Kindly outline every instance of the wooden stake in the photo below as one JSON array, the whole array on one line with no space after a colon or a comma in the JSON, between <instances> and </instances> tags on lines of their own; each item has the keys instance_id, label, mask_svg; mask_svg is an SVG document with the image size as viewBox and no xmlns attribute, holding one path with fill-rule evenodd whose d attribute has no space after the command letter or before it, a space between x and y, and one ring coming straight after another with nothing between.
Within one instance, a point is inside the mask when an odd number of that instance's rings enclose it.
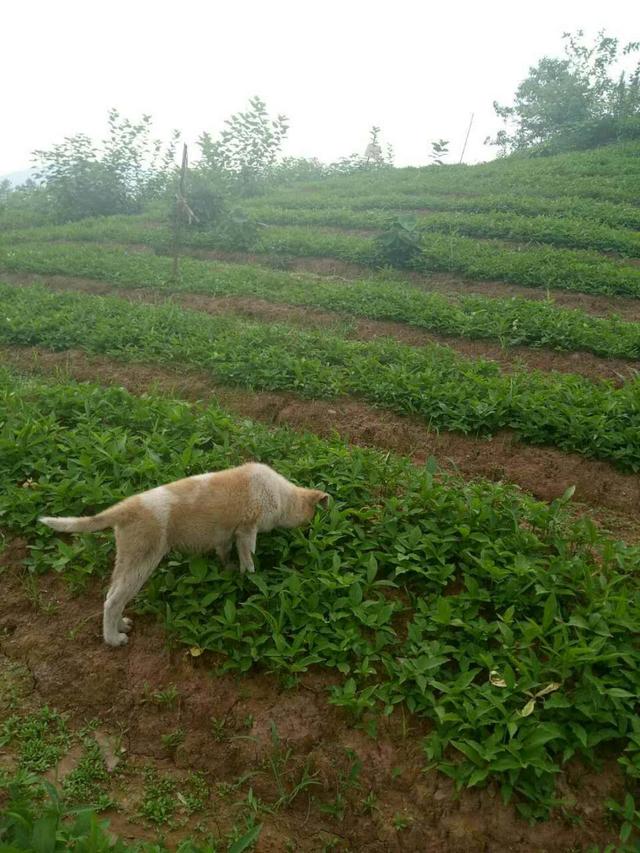
<instances>
[{"instance_id":1,"label":"wooden stake","mask_svg":"<svg viewBox=\"0 0 640 853\"><path fill-rule=\"evenodd\" d=\"M176 194L176 203L174 219L174 235L172 281L177 282L179 274L179 260L183 214L187 211L192 216L194 216L186 201L185 194L185 182L188 165L188 156L186 142L183 146L183 151L180 175L179 188Z\"/></svg>"},{"instance_id":2,"label":"wooden stake","mask_svg":"<svg viewBox=\"0 0 640 853\"><path fill-rule=\"evenodd\" d=\"M469 135L474 118L474 113L472 113L468 128L459 162L461 164L465 153Z\"/></svg>"}]
</instances>

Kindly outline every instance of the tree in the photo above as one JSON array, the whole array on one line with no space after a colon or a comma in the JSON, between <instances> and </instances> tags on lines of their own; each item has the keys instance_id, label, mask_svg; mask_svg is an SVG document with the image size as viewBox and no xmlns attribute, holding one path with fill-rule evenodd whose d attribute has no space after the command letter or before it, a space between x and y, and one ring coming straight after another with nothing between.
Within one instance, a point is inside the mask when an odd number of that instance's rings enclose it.
<instances>
[{"instance_id":1,"label":"tree","mask_svg":"<svg viewBox=\"0 0 640 853\"><path fill-rule=\"evenodd\" d=\"M432 164L440 166L445 165L443 158L447 156L449 152L449 140L440 139L435 141L431 142L432 151L430 157Z\"/></svg>"},{"instance_id":2,"label":"tree","mask_svg":"<svg viewBox=\"0 0 640 853\"><path fill-rule=\"evenodd\" d=\"M138 123L133 123L113 109L108 114L109 133L98 147L85 133L68 137L48 150L39 150L32 152L37 165L36 178L44 183L50 206L55 220L66 221L91 216L139 212L143 203L159 196L166 190L174 168L175 152L179 134L175 131L166 147L160 140L151 138L151 117L145 114Z\"/></svg>"},{"instance_id":3,"label":"tree","mask_svg":"<svg viewBox=\"0 0 640 853\"><path fill-rule=\"evenodd\" d=\"M607 133L615 134L616 125L632 118L640 118L640 62L630 71L613 74L613 68L622 58L638 51L640 46L639 42L630 42L621 48L619 41L600 32L592 46L585 44L583 31L579 29L575 35L568 33L563 34L565 59L543 57L517 88L512 106L503 106L494 101L494 108L498 116L503 119L505 126L490 143L499 145L504 152L525 149L563 137L573 140L578 148L582 137L585 148L590 138L598 137L597 128L605 128Z\"/></svg>"},{"instance_id":4,"label":"tree","mask_svg":"<svg viewBox=\"0 0 640 853\"><path fill-rule=\"evenodd\" d=\"M244 192L254 192L259 181L267 176L274 165L288 130L288 118L280 114L274 119L270 119L265 103L257 96L250 99L248 111L235 113L225 121L225 127L218 139L214 140L209 133L202 133L198 141L201 153L200 167L223 178L230 178L239 183Z\"/></svg>"}]
</instances>

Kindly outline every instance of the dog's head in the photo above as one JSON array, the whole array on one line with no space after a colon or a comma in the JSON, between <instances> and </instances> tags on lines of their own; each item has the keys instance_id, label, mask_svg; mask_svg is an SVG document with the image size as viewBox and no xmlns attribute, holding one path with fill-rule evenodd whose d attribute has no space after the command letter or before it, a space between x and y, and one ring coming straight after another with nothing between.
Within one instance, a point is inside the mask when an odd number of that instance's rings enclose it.
<instances>
[{"instance_id":1,"label":"dog's head","mask_svg":"<svg viewBox=\"0 0 640 853\"><path fill-rule=\"evenodd\" d=\"M288 522L285 526L292 527L305 525L311 522L318 507L327 508L330 496L325 492L320 490L303 488L297 487L296 492L295 499L292 503L289 514Z\"/></svg>"}]
</instances>

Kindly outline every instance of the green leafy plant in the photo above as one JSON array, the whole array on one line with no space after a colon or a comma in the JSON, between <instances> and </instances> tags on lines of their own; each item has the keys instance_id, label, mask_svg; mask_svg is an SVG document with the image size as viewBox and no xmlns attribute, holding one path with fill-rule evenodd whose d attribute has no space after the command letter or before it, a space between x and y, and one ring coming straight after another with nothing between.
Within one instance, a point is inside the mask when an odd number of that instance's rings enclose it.
<instances>
[{"instance_id":1,"label":"green leafy plant","mask_svg":"<svg viewBox=\"0 0 640 853\"><path fill-rule=\"evenodd\" d=\"M616 801L611 799L607 801L606 805L610 812L614 815L621 821L620 834L620 839L623 844L627 844L630 840L633 834L640 838L640 809L636 807L635 801L632 795L627 793L622 804Z\"/></svg>"},{"instance_id":2,"label":"green leafy plant","mask_svg":"<svg viewBox=\"0 0 640 853\"><path fill-rule=\"evenodd\" d=\"M421 235L415 220L397 218L390 223L376 239L374 251L380 263L403 268L412 267L421 255Z\"/></svg>"},{"instance_id":3,"label":"green leafy plant","mask_svg":"<svg viewBox=\"0 0 640 853\"><path fill-rule=\"evenodd\" d=\"M109 134L98 147L85 133L70 137L48 150L34 151L37 168L37 179L44 182L47 198L57 221L66 221L90 216L137 212L144 202L163 194L171 178L174 166L175 151L179 135L176 131L164 148L161 140L151 140L151 116L145 115L136 123L120 116L117 110L111 109L108 115Z\"/></svg>"},{"instance_id":4,"label":"green leafy plant","mask_svg":"<svg viewBox=\"0 0 640 853\"><path fill-rule=\"evenodd\" d=\"M223 383L270 390L291 390L303 396L330 399L343 394L356 394L374 404L383 405L399 413L416 415L428 420L432 427L489 435L505 427L517 429L522 441L547 444L608 460L626 470L640 470L640 448L629 439L629 425L637 406L634 380L617 389L606 383L594 383L572 374L502 373L494 362L467 361L445 347L430 344L418 349L391 341L357 342L317 332L295 330L291 326L258 324L231 317L212 317L171 306L140 306L125 304L122 300L71 294L53 294L40 287L16 288L0 285L0 341L9 344L40 344L54 349L78 347L130 360L172 364L178 362L208 371ZM598 418L607 428L593 429Z\"/></svg>"},{"instance_id":5,"label":"green leafy plant","mask_svg":"<svg viewBox=\"0 0 640 853\"><path fill-rule=\"evenodd\" d=\"M563 308L551 299L537 302L521 298L487 298L475 295L452 297L422 291L407 284L380 279L358 280L351 282L316 281L312 288L298 276L270 271L247 265L233 265L183 259L181 281L169 284L170 264L168 260L141 254L123 256L123 252L92 246L51 245L33 247L20 246L0 255L0 262L13 271L44 272L51 270L67 275L89 275L97 281L103 280L118 288L151 287L170 293L195 292L212 296L249 295L270 301L317 307L377 319L391 319L450 335L498 340L505 345L528 345L566 350L588 351L603 356L637 359L640 352L640 336L638 323L591 315L581 310ZM367 291L367 300L362 299L363 286Z\"/></svg>"},{"instance_id":6,"label":"green leafy plant","mask_svg":"<svg viewBox=\"0 0 640 853\"><path fill-rule=\"evenodd\" d=\"M431 152L430 157L432 164L440 166L444 165L444 158L449 154L449 141L444 139L441 139L431 142Z\"/></svg>"},{"instance_id":7,"label":"green leafy plant","mask_svg":"<svg viewBox=\"0 0 640 853\"><path fill-rule=\"evenodd\" d=\"M207 133L203 133L198 140L201 154L200 169L214 174L222 172L235 178L242 192L249 194L256 192L260 184L260 180L267 176L277 157L288 130L288 119L283 115L278 115L274 120L269 117L265 103L258 97L254 97L249 100L249 109L235 114L225 121L226 126L216 141Z\"/></svg>"},{"instance_id":8,"label":"green leafy plant","mask_svg":"<svg viewBox=\"0 0 640 853\"><path fill-rule=\"evenodd\" d=\"M161 736L161 741L165 749L166 749L170 752L174 752L183 742L185 738L185 732L181 729L177 729Z\"/></svg>"}]
</instances>

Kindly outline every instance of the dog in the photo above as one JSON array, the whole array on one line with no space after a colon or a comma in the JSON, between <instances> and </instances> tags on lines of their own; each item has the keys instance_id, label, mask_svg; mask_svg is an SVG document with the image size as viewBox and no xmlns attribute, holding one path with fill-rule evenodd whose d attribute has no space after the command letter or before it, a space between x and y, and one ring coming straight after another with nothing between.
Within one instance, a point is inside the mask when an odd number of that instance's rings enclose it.
<instances>
[{"instance_id":1,"label":"dog","mask_svg":"<svg viewBox=\"0 0 640 853\"><path fill-rule=\"evenodd\" d=\"M39 521L60 532L93 532L114 527L117 551L114 569L103 612L103 635L106 643L117 647L127 643L132 624L130 619L122 616L125 606L136 595L163 557L172 549L201 553L213 550L226 566L235 539L241 572L254 572L253 556L256 548L257 534L277 528L293 528L311 522L318 505L327 507L329 495L323 491L298 487L266 465L258 463L248 463L235 468L187 477L127 498L95 516L79 517L41 517Z\"/></svg>"}]
</instances>

